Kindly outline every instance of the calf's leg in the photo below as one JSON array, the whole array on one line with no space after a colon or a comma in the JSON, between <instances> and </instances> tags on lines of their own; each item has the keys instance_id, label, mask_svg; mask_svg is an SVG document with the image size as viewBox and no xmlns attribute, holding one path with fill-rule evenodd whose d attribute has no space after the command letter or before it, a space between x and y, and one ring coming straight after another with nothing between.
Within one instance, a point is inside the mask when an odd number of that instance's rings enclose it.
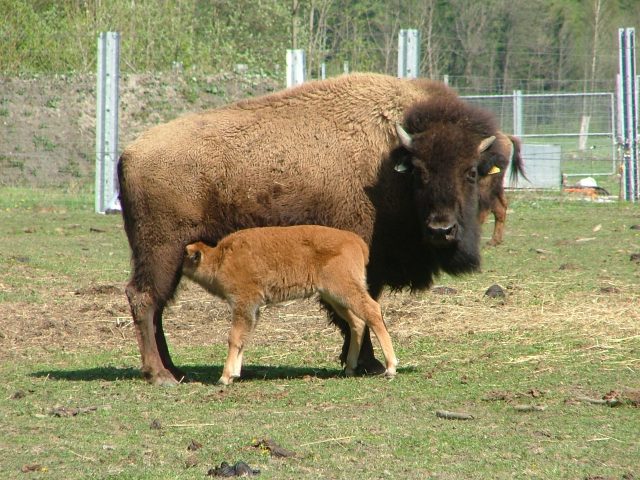
<instances>
[{"instance_id":1,"label":"calf's leg","mask_svg":"<svg viewBox=\"0 0 640 480\"><path fill-rule=\"evenodd\" d=\"M224 385L230 385L234 378L239 378L241 373L243 350L256 321L256 307L249 308L242 305L237 305L233 307L232 322L228 340L228 354L223 369L223 371L218 383Z\"/></svg>"},{"instance_id":2,"label":"calf's leg","mask_svg":"<svg viewBox=\"0 0 640 480\"><path fill-rule=\"evenodd\" d=\"M357 369L359 373L375 375L380 374L385 372L385 367L380 361L376 359L374 353L370 335L369 328L365 326L362 342L358 359L358 367ZM338 327L343 337L343 345L340 356L341 363L345 366L351 342L351 330L349 324L340 315L335 312L333 307L328 302L321 300L322 305L326 308L331 323ZM382 287L378 287L370 285L369 290L372 297L377 298L382 291Z\"/></svg>"},{"instance_id":3,"label":"calf's leg","mask_svg":"<svg viewBox=\"0 0 640 480\"><path fill-rule=\"evenodd\" d=\"M384 323L380 307L378 303L374 300L363 290L360 295L349 299L348 308L355 315L363 319L377 337L383 351L386 365L385 376L392 377L396 375L396 367L398 363L387 328Z\"/></svg>"},{"instance_id":4,"label":"calf's leg","mask_svg":"<svg viewBox=\"0 0 640 480\"><path fill-rule=\"evenodd\" d=\"M358 360L362 344L366 326L365 322L353 314L345 307L335 302L332 303L337 314L349 325L350 329L349 347L345 361L345 376L351 376L355 375L358 364Z\"/></svg>"}]
</instances>

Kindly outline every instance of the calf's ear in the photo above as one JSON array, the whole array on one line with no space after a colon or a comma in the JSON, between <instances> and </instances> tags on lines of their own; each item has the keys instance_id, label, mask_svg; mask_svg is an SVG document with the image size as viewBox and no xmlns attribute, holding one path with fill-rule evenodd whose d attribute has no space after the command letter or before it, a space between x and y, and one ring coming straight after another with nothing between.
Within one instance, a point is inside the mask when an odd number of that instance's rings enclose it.
<instances>
[{"instance_id":1,"label":"calf's ear","mask_svg":"<svg viewBox=\"0 0 640 480\"><path fill-rule=\"evenodd\" d=\"M187 244L186 250L187 256L190 261L196 264L200 262L202 254L200 250L196 245L192 244L188 245Z\"/></svg>"}]
</instances>

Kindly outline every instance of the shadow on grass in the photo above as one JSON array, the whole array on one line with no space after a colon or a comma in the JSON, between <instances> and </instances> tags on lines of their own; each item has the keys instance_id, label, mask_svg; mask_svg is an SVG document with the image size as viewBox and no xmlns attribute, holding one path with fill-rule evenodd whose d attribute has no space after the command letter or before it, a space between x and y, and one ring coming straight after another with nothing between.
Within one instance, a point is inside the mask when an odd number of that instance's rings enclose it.
<instances>
[{"instance_id":1,"label":"shadow on grass","mask_svg":"<svg viewBox=\"0 0 640 480\"><path fill-rule=\"evenodd\" d=\"M307 377L322 379L345 377L341 369L333 368L293 367L287 366L253 365L243 366L241 381L278 380L299 379ZM30 376L37 377L45 377L51 380L82 381L94 381L98 380L111 381L138 379L142 379L140 370L136 368L101 367L97 368L70 370L46 370L34 372ZM186 381L197 382L205 384L215 384L222 373L222 366L184 365L182 369L186 375ZM398 369L399 374L416 371L414 367L403 367Z\"/></svg>"}]
</instances>

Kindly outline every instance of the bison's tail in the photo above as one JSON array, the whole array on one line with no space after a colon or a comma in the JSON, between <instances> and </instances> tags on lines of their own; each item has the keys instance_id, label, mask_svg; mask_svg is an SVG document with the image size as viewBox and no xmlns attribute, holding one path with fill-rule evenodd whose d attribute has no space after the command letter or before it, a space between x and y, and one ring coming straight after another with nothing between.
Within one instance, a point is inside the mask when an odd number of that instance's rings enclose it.
<instances>
[{"instance_id":1,"label":"bison's tail","mask_svg":"<svg viewBox=\"0 0 640 480\"><path fill-rule=\"evenodd\" d=\"M523 159L521 153L521 142L519 138L509 134L509 138L512 143L513 147L513 151L511 161L511 165L510 184L515 185L517 181L520 176L527 180L528 180L525 172Z\"/></svg>"}]
</instances>

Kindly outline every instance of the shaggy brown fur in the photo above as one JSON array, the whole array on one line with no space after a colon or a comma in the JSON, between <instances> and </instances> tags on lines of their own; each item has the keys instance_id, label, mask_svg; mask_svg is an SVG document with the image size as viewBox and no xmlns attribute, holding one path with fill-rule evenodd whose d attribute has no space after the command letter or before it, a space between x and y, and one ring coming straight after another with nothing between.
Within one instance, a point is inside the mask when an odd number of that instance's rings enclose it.
<instances>
[{"instance_id":1,"label":"shaggy brown fur","mask_svg":"<svg viewBox=\"0 0 640 480\"><path fill-rule=\"evenodd\" d=\"M386 376L395 376L397 362L389 335L383 322L380 307L368 294L366 282L366 267L369 251L363 240L353 233L326 227L306 225L304 226L255 228L238 231L224 238L215 248L199 242L187 246L183 273L213 294L227 301L232 309L232 324L229 336L229 351L219 383L227 385L240 376L244 348L256 324L259 307L265 304L276 303L297 298L305 298L317 293L350 325L351 340L344 373L354 375L366 324L373 330L381 345L386 361Z\"/></svg>"},{"instance_id":2,"label":"shaggy brown fur","mask_svg":"<svg viewBox=\"0 0 640 480\"><path fill-rule=\"evenodd\" d=\"M526 177L522 160L520 140L515 136L498 133L493 146L489 152L484 153L478 167L479 179L478 184L479 200L478 219L481 224L485 222L489 213L493 213L495 221L492 237L486 244L493 246L502 244L508 205L504 188L504 176L511 161L511 182L515 182L518 176Z\"/></svg>"},{"instance_id":3,"label":"shaggy brown fur","mask_svg":"<svg viewBox=\"0 0 640 480\"><path fill-rule=\"evenodd\" d=\"M453 91L438 82L402 80L382 75L358 74L309 83L266 96L183 117L148 130L124 150L119 163L120 194L125 227L132 251L133 273L127 289L142 359L142 373L154 384L175 383L182 375L171 361L162 326L162 312L179 283L185 245L200 240L214 244L229 233L244 228L273 225L320 224L351 231L362 237L372 252L367 274L371 296L377 298L383 287L420 289L430 286L438 272L460 273L475 270L479 263L476 169L482 139L496 134L496 125L487 114L462 102ZM359 360L367 370L381 365L374 359L371 341L366 333ZM395 126L403 121L414 139L401 148ZM350 329L340 317L332 316L346 338L341 359L346 360ZM393 169L402 161L410 166L403 174Z\"/></svg>"}]
</instances>

